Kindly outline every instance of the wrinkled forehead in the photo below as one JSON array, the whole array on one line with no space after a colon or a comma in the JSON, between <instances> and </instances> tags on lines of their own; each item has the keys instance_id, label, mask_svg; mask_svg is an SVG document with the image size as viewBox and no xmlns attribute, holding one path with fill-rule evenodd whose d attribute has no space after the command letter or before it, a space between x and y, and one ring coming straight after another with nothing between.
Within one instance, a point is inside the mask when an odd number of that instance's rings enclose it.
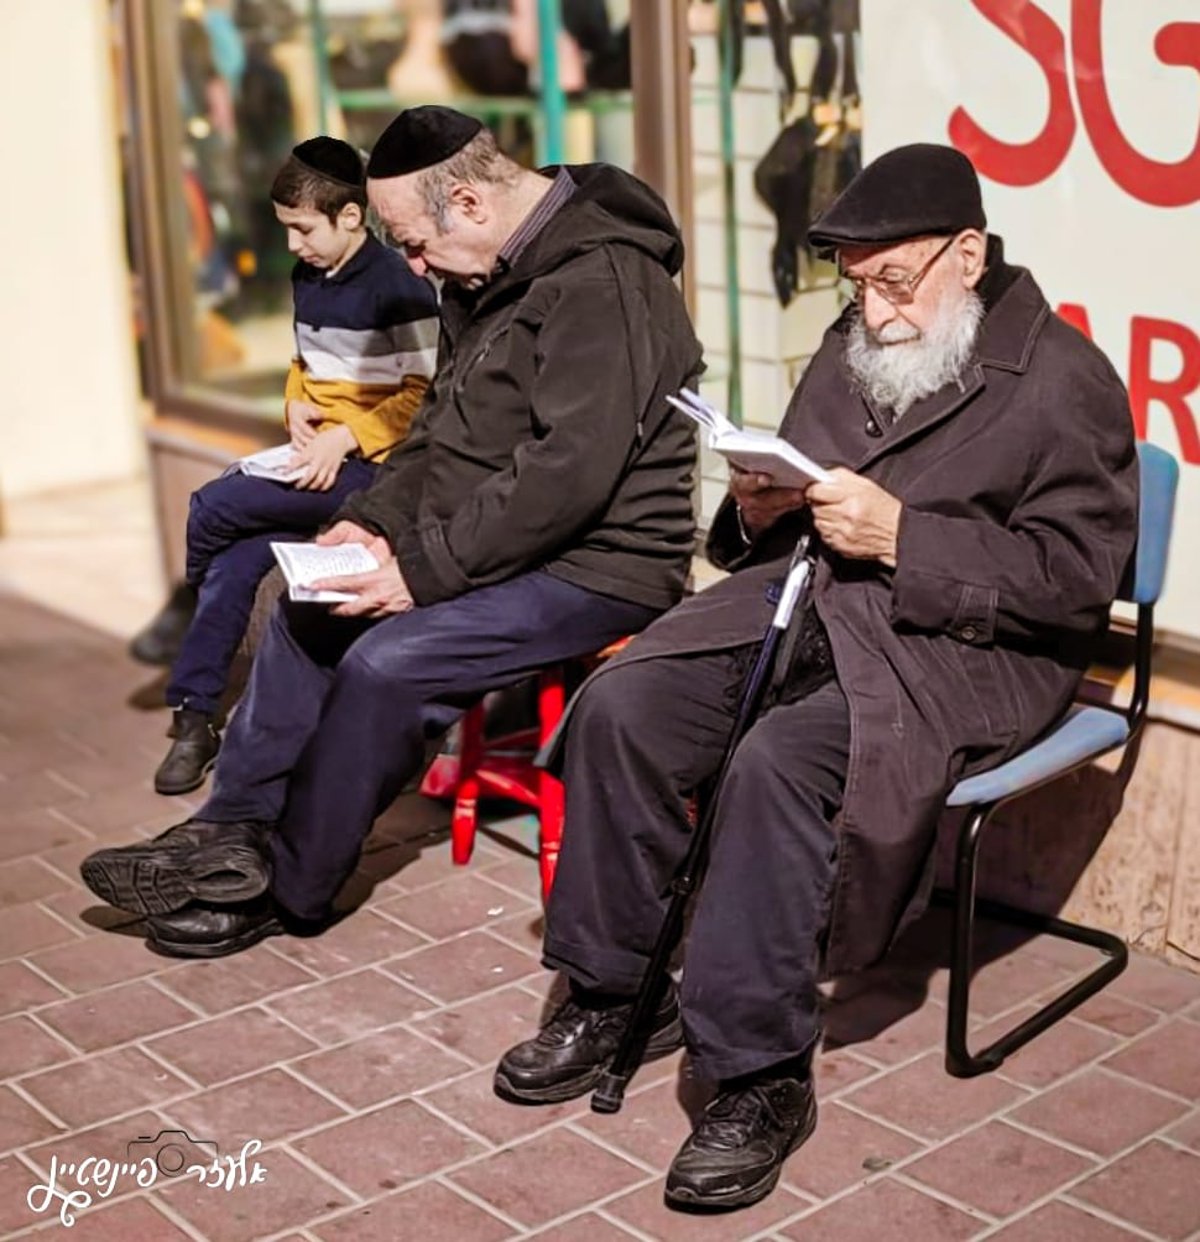
<instances>
[{"instance_id":1,"label":"wrinkled forehead","mask_svg":"<svg viewBox=\"0 0 1200 1242\"><path fill-rule=\"evenodd\" d=\"M839 269L843 274L852 276L875 275L887 269L905 271L915 269L928 257L934 246L941 243L943 236L924 235L918 237L876 244L847 245L837 248L836 257Z\"/></svg>"},{"instance_id":2,"label":"wrinkled forehead","mask_svg":"<svg viewBox=\"0 0 1200 1242\"><path fill-rule=\"evenodd\" d=\"M378 215L394 230L419 223L425 215L424 201L419 188L419 172L388 178L367 178L367 189L369 202Z\"/></svg>"}]
</instances>

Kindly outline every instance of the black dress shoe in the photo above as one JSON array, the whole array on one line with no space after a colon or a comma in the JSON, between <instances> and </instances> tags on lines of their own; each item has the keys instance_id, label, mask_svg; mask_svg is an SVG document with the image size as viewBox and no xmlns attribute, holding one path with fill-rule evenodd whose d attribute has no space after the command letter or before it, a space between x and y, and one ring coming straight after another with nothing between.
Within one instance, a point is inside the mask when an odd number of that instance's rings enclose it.
<instances>
[{"instance_id":1,"label":"black dress shoe","mask_svg":"<svg viewBox=\"0 0 1200 1242\"><path fill-rule=\"evenodd\" d=\"M144 663L156 665L172 665L178 656L185 635L195 613L197 602L197 590L185 583L178 583L162 609L130 642L129 651L134 658Z\"/></svg>"},{"instance_id":2,"label":"black dress shoe","mask_svg":"<svg viewBox=\"0 0 1200 1242\"><path fill-rule=\"evenodd\" d=\"M200 786L215 763L220 747L220 735L214 724L212 715L183 707L175 709L170 735L174 739L166 756L156 771L154 779L155 791L165 795L176 795L190 792Z\"/></svg>"},{"instance_id":3,"label":"black dress shoe","mask_svg":"<svg viewBox=\"0 0 1200 1242\"><path fill-rule=\"evenodd\" d=\"M665 1196L668 1206L690 1210L732 1209L756 1203L775 1189L785 1158L811 1136L816 1124L817 1108L811 1075L802 1078L764 1077L747 1085L723 1089L707 1108L672 1162L667 1178Z\"/></svg>"},{"instance_id":4,"label":"black dress shoe","mask_svg":"<svg viewBox=\"0 0 1200 1242\"><path fill-rule=\"evenodd\" d=\"M171 914L147 917L147 946L160 954L176 957L216 958L242 951L270 936L283 934L287 929L273 902L265 896L247 904L223 906L200 903L191 904Z\"/></svg>"},{"instance_id":5,"label":"black dress shoe","mask_svg":"<svg viewBox=\"0 0 1200 1242\"><path fill-rule=\"evenodd\" d=\"M493 1084L495 1093L503 1099L522 1104L546 1104L572 1099L590 1092L609 1067L634 1006L632 1002L594 1006L574 996L563 1003L536 1037L508 1049L497 1066ZM676 989L673 983L661 1004L643 1058L647 1060L666 1055L683 1045L683 1032Z\"/></svg>"},{"instance_id":6,"label":"black dress shoe","mask_svg":"<svg viewBox=\"0 0 1200 1242\"><path fill-rule=\"evenodd\" d=\"M81 876L90 890L111 905L142 915L168 914L198 900L225 903L249 901L266 891L270 876L262 845L267 825L245 822L221 824L192 820L173 827L151 841L101 850L87 857L81 864Z\"/></svg>"}]
</instances>

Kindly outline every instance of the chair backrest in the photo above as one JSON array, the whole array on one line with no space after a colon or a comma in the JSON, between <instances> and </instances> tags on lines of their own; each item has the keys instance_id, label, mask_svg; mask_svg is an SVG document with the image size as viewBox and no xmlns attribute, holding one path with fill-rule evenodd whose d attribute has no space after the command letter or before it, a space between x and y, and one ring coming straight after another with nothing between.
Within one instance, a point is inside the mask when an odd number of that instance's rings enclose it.
<instances>
[{"instance_id":1,"label":"chair backrest","mask_svg":"<svg viewBox=\"0 0 1200 1242\"><path fill-rule=\"evenodd\" d=\"M1173 524L1179 467L1174 457L1164 449L1142 441L1137 447L1140 476L1139 529L1132 578L1123 584L1120 599L1150 607L1156 603L1162 591Z\"/></svg>"}]
</instances>

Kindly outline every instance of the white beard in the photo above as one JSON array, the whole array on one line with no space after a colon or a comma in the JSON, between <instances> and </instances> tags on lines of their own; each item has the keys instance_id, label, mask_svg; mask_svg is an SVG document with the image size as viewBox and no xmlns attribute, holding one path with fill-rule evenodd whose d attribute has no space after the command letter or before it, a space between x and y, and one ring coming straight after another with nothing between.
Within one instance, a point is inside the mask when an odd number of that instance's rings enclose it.
<instances>
[{"instance_id":1,"label":"white beard","mask_svg":"<svg viewBox=\"0 0 1200 1242\"><path fill-rule=\"evenodd\" d=\"M925 333L903 320L895 320L876 334L867 329L859 309L855 314L846 344L845 358L856 387L876 405L891 409L898 418L917 401L932 394L961 375L972 354L984 312L982 300L973 290L965 290L961 299L946 302Z\"/></svg>"}]
</instances>

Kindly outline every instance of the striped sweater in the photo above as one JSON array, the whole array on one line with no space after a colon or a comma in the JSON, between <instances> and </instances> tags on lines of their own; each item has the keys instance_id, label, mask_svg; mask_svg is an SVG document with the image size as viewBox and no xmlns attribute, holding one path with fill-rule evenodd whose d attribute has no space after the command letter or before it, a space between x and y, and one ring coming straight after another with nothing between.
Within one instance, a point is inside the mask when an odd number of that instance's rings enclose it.
<instances>
[{"instance_id":1,"label":"striped sweater","mask_svg":"<svg viewBox=\"0 0 1200 1242\"><path fill-rule=\"evenodd\" d=\"M414 275L403 257L369 234L364 244L339 272L332 275L301 261L293 269L295 355L287 376L285 400L298 399L316 406L325 416L320 431L342 423L349 427L365 460L381 461L406 435L435 367L438 332L437 301L431 285Z\"/></svg>"}]
</instances>

